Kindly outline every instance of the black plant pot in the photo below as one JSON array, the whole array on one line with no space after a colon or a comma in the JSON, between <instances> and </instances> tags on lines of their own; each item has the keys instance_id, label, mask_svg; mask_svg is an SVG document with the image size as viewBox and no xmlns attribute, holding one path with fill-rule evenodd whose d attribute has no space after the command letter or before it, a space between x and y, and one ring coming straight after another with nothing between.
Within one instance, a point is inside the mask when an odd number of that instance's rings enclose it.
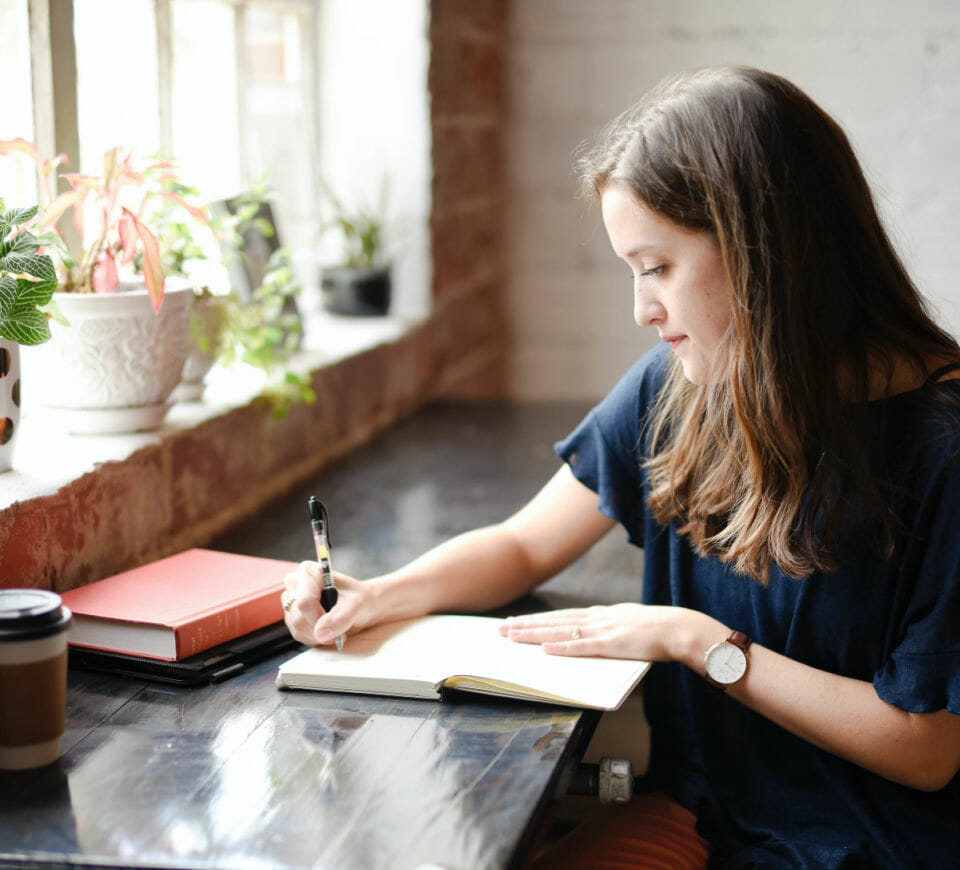
<instances>
[{"instance_id":1,"label":"black plant pot","mask_svg":"<svg viewBox=\"0 0 960 870\"><path fill-rule=\"evenodd\" d=\"M391 299L391 277L389 269L358 269L343 267L323 269L321 281L321 298L324 309L332 313L347 315L370 316L381 316L388 313Z\"/></svg>"}]
</instances>

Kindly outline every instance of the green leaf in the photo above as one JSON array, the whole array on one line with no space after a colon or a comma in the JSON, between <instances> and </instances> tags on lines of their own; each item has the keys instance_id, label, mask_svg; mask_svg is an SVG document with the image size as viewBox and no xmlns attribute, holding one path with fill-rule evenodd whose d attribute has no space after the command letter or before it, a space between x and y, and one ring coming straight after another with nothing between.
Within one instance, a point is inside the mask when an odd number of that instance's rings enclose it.
<instances>
[{"instance_id":1,"label":"green leaf","mask_svg":"<svg viewBox=\"0 0 960 870\"><path fill-rule=\"evenodd\" d=\"M56 281L56 272L51 258L46 255L36 256L10 253L0 259L0 271L18 274L23 273L31 275L42 281Z\"/></svg>"},{"instance_id":2,"label":"green leaf","mask_svg":"<svg viewBox=\"0 0 960 870\"><path fill-rule=\"evenodd\" d=\"M38 214L39 208L37 205L29 208L16 208L12 210L4 215L4 220L9 221L12 225L18 226L34 218Z\"/></svg>"},{"instance_id":3,"label":"green leaf","mask_svg":"<svg viewBox=\"0 0 960 870\"><path fill-rule=\"evenodd\" d=\"M0 278L0 336L20 344L29 345L38 344L51 338L47 316L36 308L37 302L45 296L42 291L38 293L36 283L20 280L14 281L12 289L10 280ZM46 296L46 302L52 293L52 289Z\"/></svg>"},{"instance_id":4,"label":"green leaf","mask_svg":"<svg viewBox=\"0 0 960 870\"><path fill-rule=\"evenodd\" d=\"M35 236L30 232L26 230L21 230L13 239L9 252L13 253L34 254L39 245Z\"/></svg>"},{"instance_id":5,"label":"green leaf","mask_svg":"<svg viewBox=\"0 0 960 870\"><path fill-rule=\"evenodd\" d=\"M16 237L11 245L5 247L6 253L0 259L0 336L23 345L39 344L50 338L49 320L46 313L40 309L50 303L57 284L56 272L50 256L37 254L36 238L29 232L23 231ZM11 214L18 225L36 215L36 209L21 209Z\"/></svg>"},{"instance_id":6,"label":"green leaf","mask_svg":"<svg viewBox=\"0 0 960 870\"><path fill-rule=\"evenodd\" d=\"M17 280L17 289L18 299L23 300L25 304L32 306L39 306L46 305L51 299L56 287L55 282L39 281L33 281L21 278Z\"/></svg>"},{"instance_id":7,"label":"green leaf","mask_svg":"<svg viewBox=\"0 0 960 870\"><path fill-rule=\"evenodd\" d=\"M62 312L54 299L51 297L50 301L43 305L38 306L38 310L46 315L50 319L66 327L70 327L70 322Z\"/></svg>"},{"instance_id":8,"label":"green leaf","mask_svg":"<svg viewBox=\"0 0 960 870\"><path fill-rule=\"evenodd\" d=\"M34 236L36 242L38 246L56 251L59 257L63 260L65 264L71 264L73 260L61 236L57 233L53 231L48 231Z\"/></svg>"},{"instance_id":9,"label":"green leaf","mask_svg":"<svg viewBox=\"0 0 960 870\"><path fill-rule=\"evenodd\" d=\"M48 320L45 315L37 311L22 312L16 319L7 318L0 313L0 336L10 341L23 345L35 345L43 343L51 337Z\"/></svg>"}]
</instances>

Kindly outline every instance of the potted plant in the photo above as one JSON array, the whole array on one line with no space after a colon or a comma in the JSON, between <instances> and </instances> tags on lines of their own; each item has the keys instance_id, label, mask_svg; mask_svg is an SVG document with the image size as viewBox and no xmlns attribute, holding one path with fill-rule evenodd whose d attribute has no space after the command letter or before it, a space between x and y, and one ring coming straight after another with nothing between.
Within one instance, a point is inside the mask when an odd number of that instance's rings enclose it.
<instances>
[{"instance_id":1,"label":"potted plant","mask_svg":"<svg viewBox=\"0 0 960 870\"><path fill-rule=\"evenodd\" d=\"M38 207L6 210L4 201L0 198L0 473L12 467L13 455L20 428L20 345L39 345L51 337L47 313L56 285L56 274L53 262L49 256L42 253L41 240L26 228L38 215Z\"/></svg>"},{"instance_id":2,"label":"potted plant","mask_svg":"<svg viewBox=\"0 0 960 870\"><path fill-rule=\"evenodd\" d=\"M176 176L170 163L159 161L138 169L129 154L116 147L105 154L100 175L64 174L71 189L53 198L52 178L63 159L42 160L33 145L21 139L0 142L0 154L25 153L36 163L43 201L39 227L58 234L57 220L70 212L80 241L78 250L70 251L65 244L59 249L57 305L71 325L54 325L52 341L23 355L31 368L31 383L37 402L48 414L57 415L66 430L77 433L112 433L152 429L160 426L170 404L168 398L178 382L188 347L189 313L194 291L185 281L174 286L164 273L159 242L143 217L149 205L159 198L174 201L200 222L206 221L205 213L185 201L168 183ZM134 259L140 259L140 275L134 273Z\"/></svg>"},{"instance_id":3,"label":"potted plant","mask_svg":"<svg viewBox=\"0 0 960 870\"><path fill-rule=\"evenodd\" d=\"M387 186L384 182L378 204L374 207L361 206L349 207L328 187L327 198L333 214L324 231L339 235L342 254L339 262L323 268L321 275L321 297L323 308L333 313L349 315L385 315L389 309L391 298L391 271L385 243Z\"/></svg>"},{"instance_id":4,"label":"potted plant","mask_svg":"<svg viewBox=\"0 0 960 870\"><path fill-rule=\"evenodd\" d=\"M182 205L199 202L199 190L170 175L161 184L165 192L175 194L175 198L156 198L146 218L158 241L162 271L167 277L189 284L195 295L190 307L188 350L179 382L171 397L176 401L192 401L200 398L203 391L203 378L214 363L226 307L226 296L230 293L229 278L224 267L212 254L219 249L222 236L231 232L228 228L220 226L204 207L193 205L202 215L202 219L194 216ZM143 271L144 259L141 253L134 260L135 271L139 274Z\"/></svg>"},{"instance_id":5,"label":"potted plant","mask_svg":"<svg viewBox=\"0 0 960 870\"><path fill-rule=\"evenodd\" d=\"M273 246L276 238L265 186L259 184L247 192L212 208L211 231L207 245L199 244L194 227L184 223L181 208L164 202L153 220L161 248L161 259L168 274L188 277L196 292L190 318L190 350L174 397L179 401L199 400L205 388L204 378L215 363L226 369L243 366L254 369L263 382L259 392L270 403L276 416L283 415L295 401L312 402L315 398L308 376L291 368L291 359L299 348L303 330L295 299L302 289L294 278L289 249ZM175 190L185 199L196 198L197 191L179 184ZM227 269L229 265L243 266L241 277Z\"/></svg>"},{"instance_id":6,"label":"potted plant","mask_svg":"<svg viewBox=\"0 0 960 870\"><path fill-rule=\"evenodd\" d=\"M261 285L254 290L250 300L241 300L234 292L226 298L216 362L227 369L238 362L261 371L263 379L261 394L270 404L275 415L283 416L295 402L312 403L316 398L308 374L294 371L289 363L300 344L302 326L299 315L290 304L301 288L294 278L289 249L281 247L270 255Z\"/></svg>"},{"instance_id":7,"label":"potted plant","mask_svg":"<svg viewBox=\"0 0 960 870\"><path fill-rule=\"evenodd\" d=\"M236 291L216 292L207 284L202 284L195 299L190 322L191 349L183 370L183 378L174 395L178 401L192 401L201 398L205 387L204 378L215 364L226 370L236 367L248 367L258 372L261 379L260 393L270 404L274 415L283 417L295 402L311 403L316 399L308 375L292 369L290 363L300 344L302 326L299 315L290 305L301 288L294 278L288 248L280 248L269 257L262 283L247 299Z\"/></svg>"}]
</instances>

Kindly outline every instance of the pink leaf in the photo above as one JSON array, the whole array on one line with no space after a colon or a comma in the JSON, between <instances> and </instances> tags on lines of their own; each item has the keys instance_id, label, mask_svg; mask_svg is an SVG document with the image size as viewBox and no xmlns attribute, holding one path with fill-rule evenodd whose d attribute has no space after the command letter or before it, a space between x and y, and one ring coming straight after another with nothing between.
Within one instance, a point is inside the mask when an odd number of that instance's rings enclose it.
<instances>
[{"instance_id":1,"label":"pink leaf","mask_svg":"<svg viewBox=\"0 0 960 870\"><path fill-rule=\"evenodd\" d=\"M120 152L119 145L105 152L103 159L103 177L105 186L109 187L117 170L118 159Z\"/></svg>"},{"instance_id":2,"label":"pink leaf","mask_svg":"<svg viewBox=\"0 0 960 870\"><path fill-rule=\"evenodd\" d=\"M116 291L119 284L119 278L116 263L111 253L108 251L103 254L94 267L91 279L91 283L95 293L112 293Z\"/></svg>"},{"instance_id":3,"label":"pink leaf","mask_svg":"<svg viewBox=\"0 0 960 870\"><path fill-rule=\"evenodd\" d=\"M183 208L196 220L200 223L206 226L211 226L210 221L206 211L187 202L183 197L176 193L171 191L159 191L160 195Z\"/></svg>"},{"instance_id":4,"label":"pink leaf","mask_svg":"<svg viewBox=\"0 0 960 870\"><path fill-rule=\"evenodd\" d=\"M60 154L55 157L45 160L42 159L36 146L27 140L22 138L0 141L0 155L6 155L19 153L25 155L31 159L36 167L42 202L49 202L53 197L50 186L52 178L58 165L67 163L67 158L65 154Z\"/></svg>"},{"instance_id":5,"label":"pink leaf","mask_svg":"<svg viewBox=\"0 0 960 870\"><path fill-rule=\"evenodd\" d=\"M148 228L134 218L134 224L143 248L143 275L147 290L153 304L155 313L159 311L164 295L164 275L161 264L160 246L158 240Z\"/></svg>"},{"instance_id":6,"label":"pink leaf","mask_svg":"<svg viewBox=\"0 0 960 870\"><path fill-rule=\"evenodd\" d=\"M26 155L39 165L41 161L39 153L35 145L22 138L16 138L11 140L0 140L0 155L10 154L19 152Z\"/></svg>"},{"instance_id":7,"label":"pink leaf","mask_svg":"<svg viewBox=\"0 0 960 870\"><path fill-rule=\"evenodd\" d=\"M48 177L54 172L59 165L68 163L69 162L66 154L61 153L61 154L43 161L42 166L43 175Z\"/></svg>"},{"instance_id":8,"label":"pink leaf","mask_svg":"<svg viewBox=\"0 0 960 870\"><path fill-rule=\"evenodd\" d=\"M84 198L86 192L78 190L74 190L60 194L44 211L41 226L44 230L50 228L66 211Z\"/></svg>"},{"instance_id":9,"label":"pink leaf","mask_svg":"<svg viewBox=\"0 0 960 870\"><path fill-rule=\"evenodd\" d=\"M96 176L92 176L87 174L75 173L63 173L60 177L67 181L73 189L96 189L99 185L99 180Z\"/></svg>"},{"instance_id":10,"label":"pink leaf","mask_svg":"<svg viewBox=\"0 0 960 870\"><path fill-rule=\"evenodd\" d=\"M131 213L124 207L123 213L118 223L117 227L123 254L123 262L128 263L132 261L136 252L137 233L135 223L135 219Z\"/></svg>"}]
</instances>

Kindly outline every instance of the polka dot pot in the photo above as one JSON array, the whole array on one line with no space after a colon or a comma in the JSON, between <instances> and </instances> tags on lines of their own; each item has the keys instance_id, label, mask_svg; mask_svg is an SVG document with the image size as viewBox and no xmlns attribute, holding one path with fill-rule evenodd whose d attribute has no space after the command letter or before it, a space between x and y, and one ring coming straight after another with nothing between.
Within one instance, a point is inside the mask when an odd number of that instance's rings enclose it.
<instances>
[{"instance_id":1,"label":"polka dot pot","mask_svg":"<svg viewBox=\"0 0 960 870\"><path fill-rule=\"evenodd\" d=\"M9 470L13 463L13 452L20 424L20 347L15 343L0 339L0 472Z\"/></svg>"}]
</instances>

